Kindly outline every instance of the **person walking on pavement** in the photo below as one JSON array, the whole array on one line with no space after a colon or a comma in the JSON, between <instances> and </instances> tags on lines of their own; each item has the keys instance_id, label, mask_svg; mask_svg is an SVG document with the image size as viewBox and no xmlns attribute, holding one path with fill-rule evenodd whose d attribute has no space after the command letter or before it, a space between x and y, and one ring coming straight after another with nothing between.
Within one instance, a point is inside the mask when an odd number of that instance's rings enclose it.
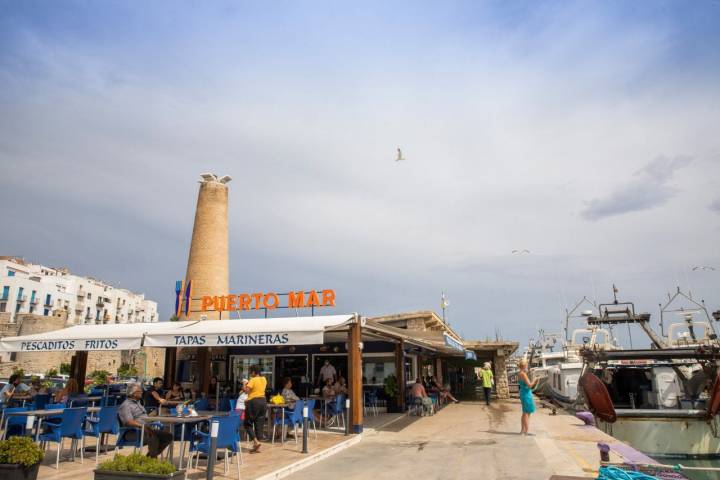
<instances>
[{"instance_id":1,"label":"person walking on pavement","mask_svg":"<svg viewBox=\"0 0 720 480\"><path fill-rule=\"evenodd\" d=\"M243 389L248 395L245 404L245 419L244 424L249 437L253 441L253 446L249 453L257 453L261 446L260 441L263 437L263 430L266 414L267 406L265 394L267 386L267 382L266 378L260 375L260 368L256 365L250 366L250 379Z\"/></svg>"},{"instance_id":2,"label":"person walking on pavement","mask_svg":"<svg viewBox=\"0 0 720 480\"><path fill-rule=\"evenodd\" d=\"M486 405L490 406L490 401L492 390L494 383L494 379L492 370L490 362L485 362L482 371L481 369L480 377L484 393Z\"/></svg>"}]
</instances>

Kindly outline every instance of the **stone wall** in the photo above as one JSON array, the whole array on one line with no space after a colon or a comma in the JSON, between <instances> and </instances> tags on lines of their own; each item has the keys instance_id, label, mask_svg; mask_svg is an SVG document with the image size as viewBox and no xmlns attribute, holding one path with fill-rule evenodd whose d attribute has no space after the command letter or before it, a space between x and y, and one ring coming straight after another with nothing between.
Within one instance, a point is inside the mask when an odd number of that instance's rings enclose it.
<instances>
[{"instance_id":1,"label":"stone wall","mask_svg":"<svg viewBox=\"0 0 720 480\"><path fill-rule=\"evenodd\" d=\"M496 388L496 392L499 399L508 399L510 395L508 383L506 356L502 356L496 355L494 361Z\"/></svg>"}]
</instances>

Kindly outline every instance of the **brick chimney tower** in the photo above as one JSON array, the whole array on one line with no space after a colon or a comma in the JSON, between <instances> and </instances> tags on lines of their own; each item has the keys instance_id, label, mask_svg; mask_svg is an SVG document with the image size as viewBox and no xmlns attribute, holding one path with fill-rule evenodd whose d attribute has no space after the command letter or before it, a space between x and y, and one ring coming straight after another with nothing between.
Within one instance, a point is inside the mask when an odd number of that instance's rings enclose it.
<instances>
[{"instance_id":1,"label":"brick chimney tower","mask_svg":"<svg viewBox=\"0 0 720 480\"><path fill-rule=\"evenodd\" d=\"M226 175L220 178L215 174L203 173L201 177L191 243L185 279L185 286L191 281L191 298L198 299L205 295L227 295L229 291L228 217L228 183L232 178ZM220 319L219 313L214 311L200 312L200 300L191 300L189 312L185 313L184 304L179 316L179 320L199 320L202 315L206 315L208 319Z\"/></svg>"}]
</instances>

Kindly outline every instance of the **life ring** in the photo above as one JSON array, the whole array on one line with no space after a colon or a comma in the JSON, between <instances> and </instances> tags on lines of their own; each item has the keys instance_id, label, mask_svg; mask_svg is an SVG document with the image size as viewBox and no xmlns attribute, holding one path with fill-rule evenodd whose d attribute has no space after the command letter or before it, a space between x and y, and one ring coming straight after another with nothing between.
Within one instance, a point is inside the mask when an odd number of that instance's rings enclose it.
<instances>
[{"instance_id":1,"label":"life ring","mask_svg":"<svg viewBox=\"0 0 720 480\"><path fill-rule=\"evenodd\" d=\"M614 423L617 419L617 415L615 411L614 406L607 389L604 383L596 376L592 373L588 372L583 375L579 380L579 384L583 390L589 407L593 414L607 423Z\"/></svg>"}]
</instances>

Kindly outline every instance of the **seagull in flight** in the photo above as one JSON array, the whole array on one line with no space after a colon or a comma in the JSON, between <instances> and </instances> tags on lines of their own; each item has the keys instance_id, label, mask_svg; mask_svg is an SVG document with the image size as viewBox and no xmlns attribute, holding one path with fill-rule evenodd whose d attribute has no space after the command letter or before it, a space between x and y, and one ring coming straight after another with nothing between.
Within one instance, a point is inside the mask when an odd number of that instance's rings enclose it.
<instances>
[{"instance_id":1,"label":"seagull in flight","mask_svg":"<svg viewBox=\"0 0 720 480\"><path fill-rule=\"evenodd\" d=\"M531 253L529 250L525 249L521 250L512 250L511 254L518 255L530 254Z\"/></svg>"},{"instance_id":2,"label":"seagull in flight","mask_svg":"<svg viewBox=\"0 0 720 480\"><path fill-rule=\"evenodd\" d=\"M402 161L406 159L404 158L401 150L398 146L397 151L397 156L395 160L396 161Z\"/></svg>"},{"instance_id":3,"label":"seagull in flight","mask_svg":"<svg viewBox=\"0 0 720 480\"><path fill-rule=\"evenodd\" d=\"M700 270L705 271L713 271L717 270L713 267L709 266L697 266L692 269L693 271L697 271Z\"/></svg>"}]
</instances>

